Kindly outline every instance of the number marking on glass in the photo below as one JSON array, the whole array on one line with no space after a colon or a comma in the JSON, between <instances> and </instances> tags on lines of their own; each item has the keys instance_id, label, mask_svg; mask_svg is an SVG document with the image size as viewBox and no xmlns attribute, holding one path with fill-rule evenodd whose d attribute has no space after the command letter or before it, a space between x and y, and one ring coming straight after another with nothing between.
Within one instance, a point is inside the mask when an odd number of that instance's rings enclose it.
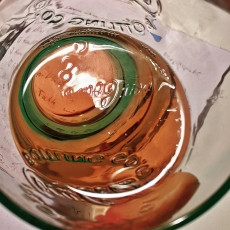
<instances>
[{"instance_id":1,"label":"number marking on glass","mask_svg":"<svg viewBox=\"0 0 230 230\"><path fill-rule=\"evenodd\" d=\"M44 21L48 22L48 24L56 24L61 22L64 18L64 16L60 14L55 14L53 11L49 10L50 11L46 11L41 15L43 16L41 16Z\"/></svg>"},{"instance_id":2,"label":"number marking on glass","mask_svg":"<svg viewBox=\"0 0 230 230\"><path fill-rule=\"evenodd\" d=\"M151 16L156 17L156 15L160 15L160 14L162 10L162 5L160 0L153 0L155 1L149 0L135 0L135 2L137 2L144 10L148 12Z\"/></svg>"}]
</instances>

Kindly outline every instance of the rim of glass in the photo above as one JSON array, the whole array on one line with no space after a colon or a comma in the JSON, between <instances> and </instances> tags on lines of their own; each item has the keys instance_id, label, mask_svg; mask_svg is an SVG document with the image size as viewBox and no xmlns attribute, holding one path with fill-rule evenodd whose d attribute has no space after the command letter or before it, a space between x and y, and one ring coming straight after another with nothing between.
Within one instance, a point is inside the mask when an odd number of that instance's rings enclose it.
<instances>
[{"instance_id":1,"label":"rim of glass","mask_svg":"<svg viewBox=\"0 0 230 230\"><path fill-rule=\"evenodd\" d=\"M179 217L179 218L168 223L163 226L157 227L152 229L159 230L168 230L178 228L184 226L204 213L214 205L229 191L230 187L230 177L227 178L227 179L221 187L212 195L206 200L190 212L185 214L184 216ZM30 213L26 211L21 207L15 203L6 195L0 190L0 201L3 205L5 207L17 216L23 220L37 228L44 229L57 230L61 230L61 228L57 227L46 222L42 220Z\"/></svg>"}]
</instances>

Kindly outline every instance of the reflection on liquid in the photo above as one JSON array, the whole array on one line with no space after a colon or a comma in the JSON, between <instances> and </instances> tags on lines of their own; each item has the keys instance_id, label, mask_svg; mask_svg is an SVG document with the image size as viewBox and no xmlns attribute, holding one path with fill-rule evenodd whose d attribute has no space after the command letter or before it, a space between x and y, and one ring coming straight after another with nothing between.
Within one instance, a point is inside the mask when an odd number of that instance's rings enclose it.
<instances>
[{"instance_id":1,"label":"reflection on liquid","mask_svg":"<svg viewBox=\"0 0 230 230\"><path fill-rule=\"evenodd\" d=\"M166 63L154 50L138 41L125 35L114 37L106 31L101 31L99 35L86 34L73 36L59 35L57 40L53 39L54 43L47 45L41 44L25 61L20 68L13 84L10 102L11 127L16 145L27 165L48 180L66 185L74 191L92 197L100 197L102 193L108 198L116 198L141 192L154 185L167 175L170 170L174 170L180 162L186 150L190 131L190 120L187 102L182 87Z\"/></svg>"}]
</instances>

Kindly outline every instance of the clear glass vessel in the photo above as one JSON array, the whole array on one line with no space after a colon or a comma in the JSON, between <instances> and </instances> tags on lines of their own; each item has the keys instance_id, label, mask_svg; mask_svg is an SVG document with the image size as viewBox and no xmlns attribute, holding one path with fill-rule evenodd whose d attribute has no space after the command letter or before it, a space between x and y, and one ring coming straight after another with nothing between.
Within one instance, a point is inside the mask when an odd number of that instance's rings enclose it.
<instances>
[{"instance_id":1,"label":"clear glass vessel","mask_svg":"<svg viewBox=\"0 0 230 230\"><path fill-rule=\"evenodd\" d=\"M228 40L230 21L227 4L209 1L187 1L178 8L180 1L104 0L39 0L29 1L0 1L0 109L2 137L0 141L0 176L1 202L24 219L43 229L173 229L187 223L211 207L229 189L229 177L230 145L228 139L230 122L228 118L230 97L228 88L230 71L230 49ZM210 17L215 18L215 23L209 24Z\"/></svg>"}]
</instances>

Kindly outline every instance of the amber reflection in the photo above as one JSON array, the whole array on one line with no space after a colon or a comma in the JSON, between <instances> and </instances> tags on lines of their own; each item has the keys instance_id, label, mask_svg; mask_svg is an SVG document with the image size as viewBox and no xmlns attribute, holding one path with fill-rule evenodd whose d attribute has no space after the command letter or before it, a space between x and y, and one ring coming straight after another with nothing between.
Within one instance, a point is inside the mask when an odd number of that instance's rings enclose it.
<instances>
[{"instance_id":1,"label":"amber reflection","mask_svg":"<svg viewBox=\"0 0 230 230\"><path fill-rule=\"evenodd\" d=\"M177 78L168 66L164 59L153 50L140 42L125 35L114 37L106 34L96 36L88 35L72 37L68 45L58 46L53 50L37 61L28 76L24 74L28 64L42 53L45 46L39 46L21 66L14 81L10 102L10 117L12 132L16 144L20 153L26 164L44 178L50 181L70 186L79 190L97 193L115 194L135 190L142 188L152 182L156 183L168 173L176 168L185 154L190 134L190 119L188 105L182 88ZM97 102L107 96L115 103L103 111ZM112 119L105 126L101 125L100 120ZM113 119L109 118L111 114L120 114ZM95 125L92 131L88 132L88 127ZM118 107L119 103L124 101L128 98L127 102ZM21 87L26 94L21 95ZM104 45L104 41L113 45ZM74 134L81 130L81 135ZM26 95L31 99L27 101ZM132 97L127 97L129 92ZM66 39L58 41L66 42ZM46 47L46 51L51 48ZM26 106L31 103L31 107Z\"/></svg>"}]
</instances>

